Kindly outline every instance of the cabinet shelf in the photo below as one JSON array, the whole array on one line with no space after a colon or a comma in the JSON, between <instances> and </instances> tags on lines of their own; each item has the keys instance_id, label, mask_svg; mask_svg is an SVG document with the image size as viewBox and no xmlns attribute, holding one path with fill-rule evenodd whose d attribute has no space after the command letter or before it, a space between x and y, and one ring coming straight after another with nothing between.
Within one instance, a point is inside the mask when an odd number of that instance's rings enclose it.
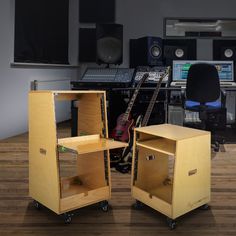
<instances>
[{"instance_id":1,"label":"cabinet shelf","mask_svg":"<svg viewBox=\"0 0 236 236\"><path fill-rule=\"evenodd\" d=\"M62 178L61 181L61 198L65 198L70 196L83 193L85 194L92 189L90 187L86 185L81 182L82 183L76 183L75 178L77 177L68 177L66 178Z\"/></svg>"},{"instance_id":2,"label":"cabinet shelf","mask_svg":"<svg viewBox=\"0 0 236 236\"><path fill-rule=\"evenodd\" d=\"M152 195L163 200L164 201L165 201L170 204L172 203L172 185L166 185L162 184L155 188L149 190L150 195Z\"/></svg>"},{"instance_id":3,"label":"cabinet shelf","mask_svg":"<svg viewBox=\"0 0 236 236\"><path fill-rule=\"evenodd\" d=\"M118 148L126 147L128 145L125 143L121 142L112 140L112 139L101 138L100 135L85 135L87 136L82 136L70 138L66 138L60 139L58 140L58 144L59 150L65 151L74 152L78 154L82 154L96 152L101 151Z\"/></svg>"},{"instance_id":4,"label":"cabinet shelf","mask_svg":"<svg viewBox=\"0 0 236 236\"><path fill-rule=\"evenodd\" d=\"M157 138L155 139L146 140L142 141L138 141L136 142L137 146L145 147L146 148L156 151L164 153L170 155L175 155L175 150L176 148L175 141L170 140L163 138Z\"/></svg>"}]
</instances>

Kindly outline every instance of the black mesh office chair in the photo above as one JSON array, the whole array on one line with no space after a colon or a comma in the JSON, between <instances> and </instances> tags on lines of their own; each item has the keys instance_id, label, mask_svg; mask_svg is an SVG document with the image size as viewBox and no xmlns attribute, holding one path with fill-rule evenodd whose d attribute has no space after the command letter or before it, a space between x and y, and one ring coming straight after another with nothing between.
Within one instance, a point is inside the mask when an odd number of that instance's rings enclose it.
<instances>
[{"instance_id":1,"label":"black mesh office chair","mask_svg":"<svg viewBox=\"0 0 236 236\"><path fill-rule=\"evenodd\" d=\"M222 92L220 88L220 84L218 72L215 66L205 63L198 63L191 66L188 72L186 88L184 105L184 109L200 113L199 114L199 118L201 122L198 128L211 131L212 133L212 144L215 151L219 151L219 144L224 142L224 137L216 136L215 131L226 127L226 120L225 97L225 93Z\"/></svg>"}]
</instances>

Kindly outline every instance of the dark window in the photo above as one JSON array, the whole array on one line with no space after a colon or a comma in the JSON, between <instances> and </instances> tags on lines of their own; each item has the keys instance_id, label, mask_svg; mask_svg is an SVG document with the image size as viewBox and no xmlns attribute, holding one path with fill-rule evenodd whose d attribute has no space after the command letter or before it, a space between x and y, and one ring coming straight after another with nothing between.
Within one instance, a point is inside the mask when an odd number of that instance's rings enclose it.
<instances>
[{"instance_id":1,"label":"dark window","mask_svg":"<svg viewBox=\"0 0 236 236\"><path fill-rule=\"evenodd\" d=\"M67 0L15 0L15 34L14 57L14 61L16 62L49 63L68 64L68 19L69 1Z\"/></svg>"}]
</instances>

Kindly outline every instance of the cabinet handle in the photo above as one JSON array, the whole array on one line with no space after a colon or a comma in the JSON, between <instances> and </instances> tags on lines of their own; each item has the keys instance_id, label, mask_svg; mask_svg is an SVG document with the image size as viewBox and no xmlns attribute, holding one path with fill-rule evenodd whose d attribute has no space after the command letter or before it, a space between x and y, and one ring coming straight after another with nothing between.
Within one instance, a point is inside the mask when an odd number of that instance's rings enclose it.
<instances>
[{"instance_id":1,"label":"cabinet handle","mask_svg":"<svg viewBox=\"0 0 236 236\"><path fill-rule=\"evenodd\" d=\"M46 155L47 151L46 149L42 148L40 148L39 152L40 150L40 154Z\"/></svg>"},{"instance_id":2,"label":"cabinet handle","mask_svg":"<svg viewBox=\"0 0 236 236\"><path fill-rule=\"evenodd\" d=\"M192 169L194 170L190 170L188 173L189 176L193 175L197 173L197 169Z\"/></svg>"},{"instance_id":3,"label":"cabinet handle","mask_svg":"<svg viewBox=\"0 0 236 236\"><path fill-rule=\"evenodd\" d=\"M151 161L149 160L154 160L155 159L155 155L148 155L147 157L146 155L146 160Z\"/></svg>"}]
</instances>

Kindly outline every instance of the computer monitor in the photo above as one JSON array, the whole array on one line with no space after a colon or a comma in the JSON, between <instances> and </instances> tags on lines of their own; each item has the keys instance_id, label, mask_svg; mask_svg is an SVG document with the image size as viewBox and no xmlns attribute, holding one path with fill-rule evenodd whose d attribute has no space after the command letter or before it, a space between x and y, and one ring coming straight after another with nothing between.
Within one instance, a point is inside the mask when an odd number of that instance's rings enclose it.
<instances>
[{"instance_id":1,"label":"computer monitor","mask_svg":"<svg viewBox=\"0 0 236 236\"><path fill-rule=\"evenodd\" d=\"M172 81L186 81L188 73L188 71L191 65L198 63L206 63L214 65L217 69L219 76L220 81L223 82L233 82L234 80L234 70L233 61L210 61L190 60L175 60L177 61L173 61L172 74Z\"/></svg>"}]
</instances>

